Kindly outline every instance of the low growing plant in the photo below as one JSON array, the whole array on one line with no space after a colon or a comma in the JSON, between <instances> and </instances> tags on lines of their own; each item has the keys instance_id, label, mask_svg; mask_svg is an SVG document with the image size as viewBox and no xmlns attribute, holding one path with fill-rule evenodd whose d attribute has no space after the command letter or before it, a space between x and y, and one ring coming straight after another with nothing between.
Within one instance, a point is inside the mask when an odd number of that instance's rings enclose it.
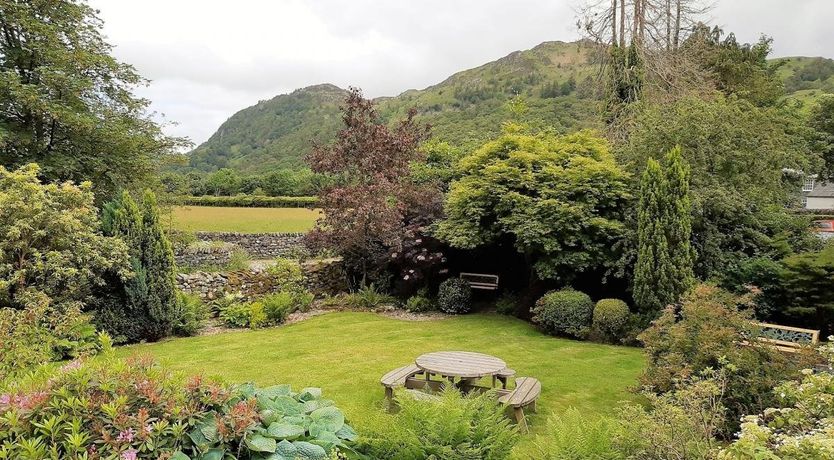
<instances>
[{"instance_id":1,"label":"low growing plant","mask_svg":"<svg viewBox=\"0 0 834 460\"><path fill-rule=\"evenodd\" d=\"M395 303L397 299L390 295L379 290L373 283L369 285L361 288L347 298L349 304L352 308L373 310L385 305Z\"/></svg>"},{"instance_id":2,"label":"low growing plant","mask_svg":"<svg viewBox=\"0 0 834 460\"><path fill-rule=\"evenodd\" d=\"M510 292L506 292L501 295L496 302L496 310L499 314L506 315L515 315L519 299L517 295Z\"/></svg>"},{"instance_id":3,"label":"low growing plant","mask_svg":"<svg viewBox=\"0 0 834 460\"><path fill-rule=\"evenodd\" d=\"M297 261L284 258L280 258L275 260L273 264L269 265L266 270L273 278L276 285L283 291L301 292L304 291L304 275L300 265Z\"/></svg>"},{"instance_id":4,"label":"low growing plant","mask_svg":"<svg viewBox=\"0 0 834 460\"><path fill-rule=\"evenodd\" d=\"M203 321L208 318L210 313L208 307L198 295L179 292L177 294L177 304L175 314L175 321L173 325L173 333L179 336L190 336L194 335L199 331Z\"/></svg>"},{"instance_id":5,"label":"low growing plant","mask_svg":"<svg viewBox=\"0 0 834 460\"><path fill-rule=\"evenodd\" d=\"M440 394L440 400L418 400L406 395L398 398L400 410L393 419L379 420L360 441L357 450L371 458L378 459L471 459L496 460L508 458L519 437L518 432L505 415L502 407L492 394L470 395L463 396L457 390L449 389Z\"/></svg>"},{"instance_id":6,"label":"low growing plant","mask_svg":"<svg viewBox=\"0 0 834 460\"><path fill-rule=\"evenodd\" d=\"M427 289L424 288L419 290L417 294L408 298L405 305L406 310L410 312L417 313L431 311L436 309L436 304L429 298Z\"/></svg>"},{"instance_id":7,"label":"low growing plant","mask_svg":"<svg viewBox=\"0 0 834 460\"><path fill-rule=\"evenodd\" d=\"M587 337L592 321L594 303L588 295L570 288L548 292L538 300L532 310L533 316L532 321L541 326L546 332L556 335L566 335L581 339Z\"/></svg>"},{"instance_id":8,"label":"low growing plant","mask_svg":"<svg viewBox=\"0 0 834 460\"><path fill-rule=\"evenodd\" d=\"M449 278L441 283L438 291L437 302L440 310L446 313L453 314L462 314L470 312L472 307L472 290L467 281L457 278Z\"/></svg>"},{"instance_id":9,"label":"low growing plant","mask_svg":"<svg viewBox=\"0 0 834 460\"><path fill-rule=\"evenodd\" d=\"M344 415L331 401L323 398L319 388L306 388L296 394L287 384L258 388L250 384L234 387L196 377L186 379L160 367L149 358L132 358L121 360L110 357L93 361L74 361L57 370L43 369L36 374L0 389L0 459L171 459L235 459L288 458L324 459L342 452L352 452L351 443L358 435L346 422Z\"/></svg>"},{"instance_id":10,"label":"low growing plant","mask_svg":"<svg viewBox=\"0 0 834 460\"><path fill-rule=\"evenodd\" d=\"M584 413L574 408L570 408L563 413L549 419L543 434L539 437L542 441L536 443L537 454L534 458L542 460L623 460L627 457L615 448L612 439L617 430L619 421L604 417L590 418Z\"/></svg>"}]
</instances>

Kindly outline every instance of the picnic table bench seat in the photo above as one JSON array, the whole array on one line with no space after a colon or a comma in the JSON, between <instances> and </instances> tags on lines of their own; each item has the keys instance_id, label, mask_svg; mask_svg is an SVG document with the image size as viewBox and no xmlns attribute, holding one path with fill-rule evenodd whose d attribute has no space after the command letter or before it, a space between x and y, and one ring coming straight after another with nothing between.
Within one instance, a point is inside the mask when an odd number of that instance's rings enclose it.
<instances>
[{"instance_id":1,"label":"picnic table bench seat","mask_svg":"<svg viewBox=\"0 0 834 460\"><path fill-rule=\"evenodd\" d=\"M541 384L537 379L529 377L518 377L516 380L516 388L510 392L499 398L499 402L513 409L514 416L522 432L527 432L528 430L523 408L528 407L535 412L536 408L535 404L537 399L541 393Z\"/></svg>"},{"instance_id":2,"label":"picnic table bench seat","mask_svg":"<svg viewBox=\"0 0 834 460\"><path fill-rule=\"evenodd\" d=\"M424 371L415 364L411 364L393 370L381 377L380 382L385 389L386 398L391 401L393 397L393 388L404 386L408 379L424 372Z\"/></svg>"},{"instance_id":3,"label":"picnic table bench seat","mask_svg":"<svg viewBox=\"0 0 834 460\"><path fill-rule=\"evenodd\" d=\"M508 380L509 379L516 375L516 371L510 368L505 368L500 371L494 377L501 383L503 388L506 389ZM495 386L494 382L493 380L493 386Z\"/></svg>"}]
</instances>

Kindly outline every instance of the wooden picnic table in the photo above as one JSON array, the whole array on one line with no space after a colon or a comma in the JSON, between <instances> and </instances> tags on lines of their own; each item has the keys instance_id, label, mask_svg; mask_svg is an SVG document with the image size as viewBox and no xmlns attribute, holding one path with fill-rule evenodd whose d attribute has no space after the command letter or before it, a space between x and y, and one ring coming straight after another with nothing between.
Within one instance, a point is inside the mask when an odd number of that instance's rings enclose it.
<instances>
[{"instance_id":1,"label":"wooden picnic table","mask_svg":"<svg viewBox=\"0 0 834 460\"><path fill-rule=\"evenodd\" d=\"M418 357L415 362L418 367L427 373L438 375L449 378L473 379L497 375L508 366L499 358L481 353L458 351L444 351L424 354Z\"/></svg>"}]
</instances>

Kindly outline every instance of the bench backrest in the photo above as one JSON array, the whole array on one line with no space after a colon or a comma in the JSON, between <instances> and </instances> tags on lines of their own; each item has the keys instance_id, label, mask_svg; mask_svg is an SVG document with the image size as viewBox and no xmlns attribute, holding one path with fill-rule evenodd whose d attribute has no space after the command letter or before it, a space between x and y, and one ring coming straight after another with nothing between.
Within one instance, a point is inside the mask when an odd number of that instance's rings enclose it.
<instances>
[{"instance_id":1,"label":"bench backrest","mask_svg":"<svg viewBox=\"0 0 834 460\"><path fill-rule=\"evenodd\" d=\"M773 345L779 348L798 349L805 346L816 346L819 342L819 337L820 331L768 323L754 323L760 328L759 335L755 338L761 342Z\"/></svg>"},{"instance_id":2,"label":"bench backrest","mask_svg":"<svg viewBox=\"0 0 834 460\"><path fill-rule=\"evenodd\" d=\"M472 289L494 290L498 289L499 276L492 274L471 273L461 272L460 274L460 278L467 281Z\"/></svg>"}]
</instances>

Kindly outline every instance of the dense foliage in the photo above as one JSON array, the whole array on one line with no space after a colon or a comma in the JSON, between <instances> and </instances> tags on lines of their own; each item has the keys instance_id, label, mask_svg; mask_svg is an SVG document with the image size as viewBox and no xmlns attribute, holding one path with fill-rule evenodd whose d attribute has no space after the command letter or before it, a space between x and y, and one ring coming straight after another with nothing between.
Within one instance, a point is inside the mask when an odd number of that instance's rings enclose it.
<instances>
[{"instance_id":1,"label":"dense foliage","mask_svg":"<svg viewBox=\"0 0 834 460\"><path fill-rule=\"evenodd\" d=\"M830 441L834 436L834 374L827 372L814 373L811 369L803 370L801 381L787 381L774 389L778 406L765 409L759 414L746 416L742 421L741 430L736 441L724 449L716 458L722 460L743 460L760 458L789 460L834 458L834 447ZM829 343L819 349L827 357L829 368L834 362L834 348Z\"/></svg>"},{"instance_id":2,"label":"dense foliage","mask_svg":"<svg viewBox=\"0 0 834 460\"><path fill-rule=\"evenodd\" d=\"M79 309L92 301L93 289L102 283L104 274L108 271L126 272L126 252L124 244L120 240L100 235L97 212L93 205L92 184L86 183L77 186L70 183L43 184L38 180L39 167L31 164L12 172L0 166L0 308L25 308L32 297L43 296L56 308L71 306Z\"/></svg>"},{"instance_id":3,"label":"dense foliage","mask_svg":"<svg viewBox=\"0 0 834 460\"><path fill-rule=\"evenodd\" d=\"M357 449L371 458L410 460L433 459L470 459L499 460L508 458L512 449L519 437L516 430L505 416L502 407L496 403L493 394L473 395L462 395L452 388L440 394L440 400L426 400L413 398L407 394L400 395L397 400L400 408L393 421L389 420L381 421L364 434Z\"/></svg>"},{"instance_id":4,"label":"dense foliage","mask_svg":"<svg viewBox=\"0 0 834 460\"><path fill-rule=\"evenodd\" d=\"M648 366L641 380L644 385L657 392L671 392L677 383L699 375L708 369L726 368L728 372L724 397L727 413L721 428L724 436L732 432L742 414L756 413L772 405L774 396L771 391L778 383L795 375L798 369L813 357L802 353L787 354L768 346L756 343L754 339L758 334L758 328L751 320L752 316L750 310L742 310L750 301L708 285L699 285L682 299L679 311L673 306L668 307L659 318L640 336L649 358ZM743 345L745 338L751 342Z\"/></svg>"},{"instance_id":5,"label":"dense foliage","mask_svg":"<svg viewBox=\"0 0 834 460\"><path fill-rule=\"evenodd\" d=\"M674 302L691 287L694 280L693 267L695 255L691 247L691 209L689 195L689 170L682 158L680 147L676 147L670 151L663 166L650 158L641 181L637 224L637 258L634 271L634 298L639 310L654 315L666 306Z\"/></svg>"},{"instance_id":6,"label":"dense foliage","mask_svg":"<svg viewBox=\"0 0 834 460\"><path fill-rule=\"evenodd\" d=\"M105 234L119 238L127 244L130 258L131 274L124 276L113 276L96 303L96 323L115 338L116 342L136 342L142 340L156 340L170 335L177 320L177 300L174 282L175 268L173 252L160 219L155 195L149 190L144 193L141 203L137 204L127 191L116 199L106 204L103 211L102 226Z\"/></svg>"},{"instance_id":7,"label":"dense foliage","mask_svg":"<svg viewBox=\"0 0 834 460\"><path fill-rule=\"evenodd\" d=\"M532 310L533 316L532 320L550 334L566 335L578 338L584 338L588 335L592 322L594 310L594 303L588 295L582 292L569 288L550 292L540 298Z\"/></svg>"},{"instance_id":8,"label":"dense foliage","mask_svg":"<svg viewBox=\"0 0 834 460\"><path fill-rule=\"evenodd\" d=\"M503 135L460 160L461 177L452 182L444 207L446 218L438 224L437 235L455 247L469 249L495 243L503 238L509 238L519 253L524 254L540 278L569 278L586 270L605 266L613 260L612 245L621 237L623 230L621 219L624 205L630 197L627 174L617 166L604 140L586 131L563 136L549 134L529 135L510 129Z\"/></svg>"},{"instance_id":9,"label":"dense foliage","mask_svg":"<svg viewBox=\"0 0 834 460\"><path fill-rule=\"evenodd\" d=\"M709 100L688 97L670 103L636 105L628 141L618 147L618 156L637 171L645 169L649 159L680 144L683 158L691 169L692 243L697 255L695 273L701 279L720 276L731 271L748 257L760 255L783 257L785 250L801 249L807 245L807 219L787 214L785 206L796 202L800 185L796 178L784 172L786 168L803 171L813 170L819 162L811 147L811 133L798 115L778 108L759 108L745 100L719 97Z\"/></svg>"},{"instance_id":10,"label":"dense foliage","mask_svg":"<svg viewBox=\"0 0 834 460\"><path fill-rule=\"evenodd\" d=\"M160 458L247 459L265 457L276 452L284 458L326 458L328 454L347 447L357 434L345 422L344 414L329 400L323 399L319 388L306 388L297 394L287 385L258 388L250 384L233 387L195 377L186 380L162 368L148 358L134 358L124 361L109 357L91 362L73 361L57 371L43 371L28 379L10 384L0 396L0 454L1 458L83 458L156 459Z\"/></svg>"},{"instance_id":11,"label":"dense foliage","mask_svg":"<svg viewBox=\"0 0 834 460\"><path fill-rule=\"evenodd\" d=\"M346 266L356 278L355 284L363 286L370 282L369 274L376 278L386 269L391 252L396 253L402 250L405 228L411 225L425 226L439 210L439 193L433 185L416 183L410 179L410 164L422 157L417 145L428 136L428 129L415 123L413 111L392 129L382 122L372 102L363 98L359 90L354 89L349 94L343 106L343 128L338 134L334 143L327 146L317 146L307 159L314 172L332 176L335 180L319 192L319 206L325 213L307 239L315 247L329 250L343 257Z\"/></svg>"},{"instance_id":12,"label":"dense foliage","mask_svg":"<svg viewBox=\"0 0 834 460\"><path fill-rule=\"evenodd\" d=\"M130 66L117 61L111 54L112 48L101 34L102 23L95 10L83 2L68 0L41 2L24 2L5 0L0 3L0 93L0 166L13 167L35 162L41 165L40 175L51 180L93 181L98 197L108 197L121 188L134 188L151 180L160 156L170 153L184 142L163 135L159 127L146 112L150 101L135 97L132 90L146 82Z\"/></svg>"},{"instance_id":13,"label":"dense foliage","mask_svg":"<svg viewBox=\"0 0 834 460\"><path fill-rule=\"evenodd\" d=\"M173 200L175 204L195 206L245 207L289 208L315 207L317 204L317 197L277 197L246 195L223 197L225 196L185 196L177 197Z\"/></svg>"},{"instance_id":14,"label":"dense foliage","mask_svg":"<svg viewBox=\"0 0 834 460\"><path fill-rule=\"evenodd\" d=\"M440 310L446 313L453 314L457 314L468 313L472 307L472 289L467 281L459 278L449 278L441 283L438 290L437 303Z\"/></svg>"}]
</instances>

